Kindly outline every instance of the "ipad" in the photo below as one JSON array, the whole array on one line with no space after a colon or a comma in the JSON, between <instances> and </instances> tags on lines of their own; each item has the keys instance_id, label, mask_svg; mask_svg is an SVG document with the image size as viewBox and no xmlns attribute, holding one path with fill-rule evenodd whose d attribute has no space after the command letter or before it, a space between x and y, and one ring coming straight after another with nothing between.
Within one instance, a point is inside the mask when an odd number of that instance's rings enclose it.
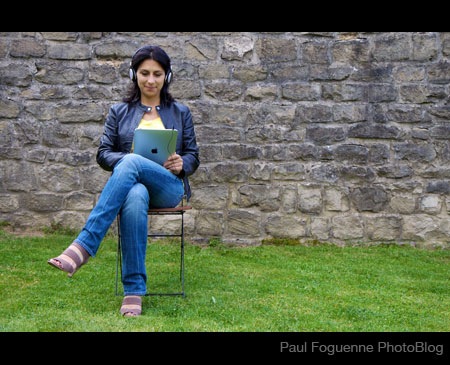
<instances>
[{"instance_id":1,"label":"ipad","mask_svg":"<svg viewBox=\"0 0 450 365\"><path fill-rule=\"evenodd\" d=\"M133 142L134 149L133 152L156 162L161 165L167 160L168 156L175 152L178 132L176 129L138 129L135 130Z\"/></svg>"}]
</instances>

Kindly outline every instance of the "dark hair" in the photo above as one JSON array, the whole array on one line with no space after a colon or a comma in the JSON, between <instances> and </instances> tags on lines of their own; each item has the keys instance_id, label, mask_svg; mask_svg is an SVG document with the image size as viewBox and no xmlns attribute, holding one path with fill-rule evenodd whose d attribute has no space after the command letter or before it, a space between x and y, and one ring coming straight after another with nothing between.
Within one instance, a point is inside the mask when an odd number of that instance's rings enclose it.
<instances>
[{"instance_id":1,"label":"dark hair","mask_svg":"<svg viewBox=\"0 0 450 365\"><path fill-rule=\"evenodd\" d=\"M171 62L169 57L163 49L157 46L148 45L138 49L133 56L129 67L136 73L141 63L145 60L149 59L158 62L164 70L166 75L171 71ZM141 93L135 78L132 82L127 94L123 99L124 102L131 103L139 102L141 97ZM169 92L169 83L165 82L161 90L160 98L161 100L161 105L168 105L175 100Z\"/></svg>"}]
</instances>

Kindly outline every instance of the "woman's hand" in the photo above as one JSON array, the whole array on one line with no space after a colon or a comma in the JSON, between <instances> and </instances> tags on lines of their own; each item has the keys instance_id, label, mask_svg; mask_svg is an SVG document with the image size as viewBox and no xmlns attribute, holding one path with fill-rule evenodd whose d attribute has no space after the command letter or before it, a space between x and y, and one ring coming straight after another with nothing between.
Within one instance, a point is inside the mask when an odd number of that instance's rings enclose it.
<instances>
[{"instance_id":1,"label":"woman's hand","mask_svg":"<svg viewBox=\"0 0 450 365\"><path fill-rule=\"evenodd\" d=\"M177 175L182 171L183 167L183 161L180 155L173 153L173 154L169 156L167 160L164 162L163 166L174 174Z\"/></svg>"}]
</instances>

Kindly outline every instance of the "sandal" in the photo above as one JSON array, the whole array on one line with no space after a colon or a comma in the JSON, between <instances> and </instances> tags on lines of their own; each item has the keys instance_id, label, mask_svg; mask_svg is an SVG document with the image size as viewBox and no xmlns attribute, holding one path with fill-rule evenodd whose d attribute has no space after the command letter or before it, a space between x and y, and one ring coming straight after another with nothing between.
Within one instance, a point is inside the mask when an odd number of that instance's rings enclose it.
<instances>
[{"instance_id":1,"label":"sandal","mask_svg":"<svg viewBox=\"0 0 450 365\"><path fill-rule=\"evenodd\" d=\"M125 296L123 300L120 312L124 317L132 317L141 315L142 311L142 297L140 296L130 295L132 296Z\"/></svg>"},{"instance_id":2,"label":"sandal","mask_svg":"<svg viewBox=\"0 0 450 365\"><path fill-rule=\"evenodd\" d=\"M73 242L60 256L53 258L49 259L47 263L63 271L68 273L68 277L72 277L79 268L87 262L90 256L86 250L81 246L77 243Z\"/></svg>"}]
</instances>

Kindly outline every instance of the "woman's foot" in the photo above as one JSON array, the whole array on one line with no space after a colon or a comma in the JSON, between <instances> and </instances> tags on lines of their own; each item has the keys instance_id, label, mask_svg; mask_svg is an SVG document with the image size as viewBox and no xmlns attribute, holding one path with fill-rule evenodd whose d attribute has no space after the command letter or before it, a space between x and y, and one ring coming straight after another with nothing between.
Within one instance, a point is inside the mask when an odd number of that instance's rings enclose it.
<instances>
[{"instance_id":1,"label":"woman's foot","mask_svg":"<svg viewBox=\"0 0 450 365\"><path fill-rule=\"evenodd\" d=\"M141 315L142 311L142 296L131 295L129 296L125 296L122 302L122 307L121 305L120 313L125 317L133 317Z\"/></svg>"},{"instance_id":2,"label":"woman's foot","mask_svg":"<svg viewBox=\"0 0 450 365\"><path fill-rule=\"evenodd\" d=\"M72 277L79 268L87 262L90 256L86 250L81 246L77 243L73 242L62 254L57 257L49 259L48 262L51 265L63 271L68 273L68 277Z\"/></svg>"}]
</instances>

